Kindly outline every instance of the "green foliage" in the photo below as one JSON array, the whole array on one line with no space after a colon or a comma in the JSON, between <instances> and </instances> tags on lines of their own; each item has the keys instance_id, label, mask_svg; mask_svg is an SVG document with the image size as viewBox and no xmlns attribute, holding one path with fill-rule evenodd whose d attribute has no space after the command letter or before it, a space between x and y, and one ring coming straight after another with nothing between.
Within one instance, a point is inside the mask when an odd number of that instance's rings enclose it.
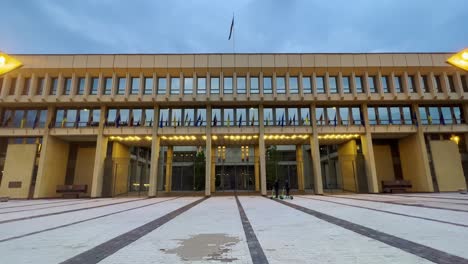
<instances>
[{"instance_id":1,"label":"green foliage","mask_svg":"<svg viewBox=\"0 0 468 264\"><path fill-rule=\"evenodd\" d=\"M205 188L205 173L206 167L205 169L206 164L205 159L205 155L203 151L198 151L195 157L194 166L195 173L194 171L194 190L198 191L200 190L204 190Z\"/></svg>"}]
</instances>

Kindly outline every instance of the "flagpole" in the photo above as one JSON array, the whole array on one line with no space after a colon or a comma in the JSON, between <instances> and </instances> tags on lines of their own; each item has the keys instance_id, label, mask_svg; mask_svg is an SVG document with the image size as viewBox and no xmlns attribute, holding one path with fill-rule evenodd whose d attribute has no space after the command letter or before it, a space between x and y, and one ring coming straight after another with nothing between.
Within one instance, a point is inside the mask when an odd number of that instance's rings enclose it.
<instances>
[{"instance_id":1,"label":"flagpole","mask_svg":"<svg viewBox=\"0 0 468 264\"><path fill-rule=\"evenodd\" d=\"M235 26L234 24L232 31L233 37L232 35L233 41L233 54L235 54ZM235 25L235 20L234 13L233 11L233 19ZM234 55L234 59L235 61L235 57Z\"/></svg>"}]
</instances>

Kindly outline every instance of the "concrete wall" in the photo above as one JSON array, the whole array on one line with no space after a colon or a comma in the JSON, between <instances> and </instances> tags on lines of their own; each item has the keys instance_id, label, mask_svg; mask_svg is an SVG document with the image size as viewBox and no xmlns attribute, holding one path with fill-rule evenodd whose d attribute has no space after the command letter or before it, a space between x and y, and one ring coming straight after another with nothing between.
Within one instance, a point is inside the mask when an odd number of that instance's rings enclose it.
<instances>
[{"instance_id":1,"label":"concrete wall","mask_svg":"<svg viewBox=\"0 0 468 264\"><path fill-rule=\"evenodd\" d=\"M427 156L421 150L425 145L419 134L415 134L399 140L399 147L400 157L403 179L411 181L412 187L411 191L418 192L431 192L433 191L431 175L430 176L429 164L427 160Z\"/></svg>"},{"instance_id":2,"label":"concrete wall","mask_svg":"<svg viewBox=\"0 0 468 264\"><path fill-rule=\"evenodd\" d=\"M355 192L357 191L356 180L356 174L355 161L357 152L356 141L352 140L338 146L338 160L339 160L342 183L343 190L348 191Z\"/></svg>"},{"instance_id":3,"label":"concrete wall","mask_svg":"<svg viewBox=\"0 0 468 264\"><path fill-rule=\"evenodd\" d=\"M76 163L74 177L74 184L84 184L88 185L88 189L86 195L89 196L91 191L92 186L93 174L95 158L96 148L78 148L77 158Z\"/></svg>"},{"instance_id":4,"label":"concrete wall","mask_svg":"<svg viewBox=\"0 0 468 264\"><path fill-rule=\"evenodd\" d=\"M130 151L128 147L118 142L113 142L113 150L112 154L113 164L113 189L114 195L117 195L127 193L128 176L130 163Z\"/></svg>"},{"instance_id":5,"label":"concrete wall","mask_svg":"<svg viewBox=\"0 0 468 264\"><path fill-rule=\"evenodd\" d=\"M69 145L68 143L53 136L45 136L42 147L34 195L34 198L59 197L62 195L56 193L56 185L64 185L67 166L69 149Z\"/></svg>"},{"instance_id":6,"label":"concrete wall","mask_svg":"<svg viewBox=\"0 0 468 264\"><path fill-rule=\"evenodd\" d=\"M381 182L386 181L395 180L395 177L392 156L391 151L391 147L388 145L374 145L374 151L377 175L379 192L383 192Z\"/></svg>"},{"instance_id":7,"label":"concrete wall","mask_svg":"<svg viewBox=\"0 0 468 264\"><path fill-rule=\"evenodd\" d=\"M31 185L32 176L35 160L37 148L37 144L9 144L7 148L6 158L4 168L2 181L0 187L0 196L4 196L12 198L28 198ZM18 182L18 187L9 188L9 182Z\"/></svg>"},{"instance_id":8,"label":"concrete wall","mask_svg":"<svg viewBox=\"0 0 468 264\"><path fill-rule=\"evenodd\" d=\"M434 167L435 172L439 188L439 191L443 192L446 191L456 191L460 189L466 189L466 182L464 177L460 154L457 144L449 140L443 141L430 141L430 144Z\"/></svg>"}]
</instances>

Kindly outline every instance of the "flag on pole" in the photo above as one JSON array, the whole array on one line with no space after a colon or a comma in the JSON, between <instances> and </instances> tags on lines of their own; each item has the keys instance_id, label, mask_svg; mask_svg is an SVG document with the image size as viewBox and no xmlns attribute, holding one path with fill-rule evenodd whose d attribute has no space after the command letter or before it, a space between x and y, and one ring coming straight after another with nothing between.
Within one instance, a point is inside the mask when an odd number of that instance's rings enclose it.
<instances>
[{"instance_id":1,"label":"flag on pole","mask_svg":"<svg viewBox=\"0 0 468 264\"><path fill-rule=\"evenodd\" d=\"M37 126L39 121L40 115L40 111L37 111L36 114L33 124L33 127L32 127L34 130Z\"/></svg>"},{"instance_id":2,"label":"flag on pole","mask_svg":"<svg viewBox=\"0 0 468 264\"><path fill-rule=\"evenodd\" d=\"M196 121L195 126L201 126L201 115L200 113Z\"/></svg>"},{"instance_id":3,"label":"flag on pole","mask_svg":"<svg viewBox=\"0 0 468 264\"><path fill-rule=\"evenodd\" d=\"M75 124L75 128L78 128L81 120L80 119L80 112L82 111L78 110L77 112L77 116Z\"/></svg>"},{"instance_id":4,"label":"flag on pole","mask_svg":"<svg viewBox=\"0 0 468 264\"><path fill-rule=\"evenodd\" d=\"M322 113L319 118L319 125L323 125L323 113Z\"/></svg>"},{"instance_id":5,"label":"flag on pole","mask_svg":"<svg viewBox=\"0 0 468 264\"><path fill-rule=\"evenodd\" d=\"M417 117L415 113L413 111L412 115L412 119L413 123L417 128L419 124L418 123Z\"/></svg>"},{"instance_id":6,"label":"flag on pole","mask_svg":"<svg viewBox=\"0 0 468 264\"><path fill-rule=\"evenodd\" d=\"M175 128L177 124L177 121L175 115L173 118L173 127Z\"/></svg>"},{"instance_id":7,"label":"flag on pole","mask_svg":"<svg viewBox=\"0 0 468 264\"><path fill-rule=\"evenodd\" d=\"M217 126L217 117L215 113L213 121L213 126Z\"/></svg>"},{"instance_id":8,"label":"flag on pole","mask_svg":"<svg viewBox=\"0 0 468 264\"><path fill-rule=\"evenodd\" d=\"M251 122L251 126L254 126L255 120L254 116L252 114Z\"/></svg>"},{"instance_id":9,"label":"flag on pole","mask_svg":"<svg viewBox=\"0 0 468 264\"><path fill-rule=\"evenodd\" d=\"M189 125L188 121L189 117L188 118L188 113L186 113L184 120L184 126L188 126Z\"/></svg>"},{"instance_id":10,"label":"flag on pole","mask_svg":"<svg viewBox=\"0 0 468 264\"><path fill-rule=\"evenodd\" d=\"M336 113L333 121L334 123L335 128L337 125L337 114Z\"/></svg>"},{"instance_id":11,"label":"flag on pole","mask_svg":"<svg viewBox=\"0 0 468 264\"><path fill-rule=\"evenodd\" d=\"M309 125L310 124L309 115L308 113L305 119L305 125Z\"/></svg>"},{"instance_id":12,"label":"flag on pole","mask_svg":"<svg viewBox=\"0 0 468 264\"><path fill-rule=\"evenodd\" d=\"M445 125L446 124L445 121L444 117L442 113L442 111L440 111L439 114L440 124Z\"/></svg>"},{"instance_id":13,"label":"flag on pole","mask_svg":"<svg viewBox=\"0 0 468 264\"><path fill-rule=\"evenodd\" d=\"M230 116L228 113L227 122L227 127L230 127L231 119L230 121Z\"/></svg>"},{"instance_id":14,"label":"flag on pole","mask_svg":"<svg viewBox=\"0 0 468 264\"><path fill-rule=\"evenodd\" d=\"M285 119L284 121L285 117L285 114L283 113L281 121L281 126L284 127L284 123Z\"/></svg>"},{"instance_id":15,"label":"flag on pole","mask_svg":"<svg viewBox=\"0 0 468 264\"><path fill-rule=\"evenodd\" d=\"M242 113L239 118L239 121L238 126L241 127L242 123Z\"/></svg>"},{"instance_id":16,"label":"flag on pole","mask_svg":"<svg viewBox=\"0 0 468 264\"><path fill-rule=\"evenodd\" d=\"M295 127L296 123L296 116L295 113L292 119L292 125L294 125Z\"/></svg>"},{"instance_id":17,"label":"flag on pole","mask_svg":"<svg viewBox=\"0 0 468 264\"><path fill-rule=\"evenodd\" d=\"M27 120L23 117L20 122L20 128L24 128L24 126L26 121Z\"/></svg>"},{"instance_id":18,"label":"flag on pole","mask_svg":"<svg viewBox=\"0 0 468 264\"><path fill-rule=\"evenodd\" d=\"M61 123L61 127L64 128L66 123L67 123L67 119L68 118L64 117Z\"/></svg>"},{"instance_id":19,"label":"flag on pole","mask_svg":"<svg viewBox=\"0 0 468 264\"><path fill-rule=\"evenodd\" d=\"M116 128L117 126L117 129L120 125L121 118L120 113L120 111L118 111L117 115L114 121L115 125Z\"/></svg>"},{"instance_id":20,"label":"flag on pole","mask_svg":"<svg viewBox=\"0 0 468 264\"><path fill-rule=\"evenodd\" d=\"M129 125L129 126L133 126L134 120L133 112L134 111L130 110Z\"/></svg>"},{"instance_id":21,"label":"flag on pole","mask_svg":"<svg viewBox=\"0 0 468 264\"><path fill-rule=\"evenodd\" d=\"M428 124L431 125L432 123L432 116L430 115L428 115Z\"/></svg>"},{"instance_id":22,"label":"flag on pole","mask_svg":"<svg viewBox=\"0 0 468 264\"><path fill-rule=\"evenodd\" d=\"M234 16L233 14L232 23L231 21L230 31L229 35L228 40L230 40L232 36L234 28Z\"/></svg>"},{"instance_id":23,"label":"flag on pole","mask_svg":"<svg viewBox=\"0 0 468 264\"><path fill-rule=\"evenodd\" d=\"M159 124L159 127L162 128L163 126L163 118L164 120L163 116L161 116Z\"/></svg>"}]
</instances>

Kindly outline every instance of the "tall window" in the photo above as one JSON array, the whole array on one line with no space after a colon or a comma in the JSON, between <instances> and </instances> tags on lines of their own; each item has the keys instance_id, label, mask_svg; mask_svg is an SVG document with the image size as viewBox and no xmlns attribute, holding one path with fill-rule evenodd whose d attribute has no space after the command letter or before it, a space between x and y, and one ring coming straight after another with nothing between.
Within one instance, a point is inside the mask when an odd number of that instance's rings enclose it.
<instances>
[{"instance_id":1,"label":"tall window","mask_svg":"<svg viewBox=\"0 0 468 264\"><path fill-rule=\"evenodd\" d=\"M389 80L388 76L381 76L382 91L385 93L389 93L390 92L389 85Z\"/></svg>"},{"instance_id":2,"label":"tall window","mask_svg":"<svg viewBox=\"0 0 468 264\"><path fill-rule=\"evenodd\" d=\"M355 87L356 93L365 93L363 86L362 79L362 77L360 76L356 76L355 79Z\"/></svg>"},{"instance_id":3,"label":"tall window","mask_svg":"<svg viewBox=\"0 0 468 264\"><path fill-rule=\"evenodd\" d=\"M337 77L335 76L329 76L329 89L330 93L334 94L338 93L337 82Z\"/></svg>"},{"instance_id":4,"label":"tall window","mask_svg":"<svg viewBox=\"0 0 468 264\"><path fill-rule=\"evenodd\" d=\"M351 93L350 84L350 77L348 76L343 76L342 79L342 86L343 84L342 90L343 88L343 93L347 94Z\"/></svg>"},{"instance_id":5,"label":"tall window","mask_svg":"<svg viewBox=\"0 0 468 264\"><path fill-rule=\"evenodd\" d=\"M369 92L374 93L376 93L377 92L375 82L375 76L369 76L367 81L368 81Z\"/></svg>"},{"instance_id":6,"label":"tall window","mask_svg":"<svg viewBox=\"0 0 468 264\"><path fill-rule=\"evenodd\" d=\"M220 92L220 78L218 77L211 77L210 84L210 94L219 94Z\"/></svg>"},{"instance_id":7,"label":"tall window","mask_svg":"<svg viewBox=\"0 0 468 264\"><path fill-rule=\"evenodd\" d=\"M246 78L244 77L239 77L235 78L237 79L237 93L240 94L245 94L246 92Z\"/></svg>"},{"instance_id":8,"label":"tall window","mask_svg":"<svg viewBox=\"0 0 468 264\"><path fill-rule=\"evenodd\" d=\"M64 79L64 90L63 94L66 95L70 95L71 93L72 83L72 79L69 77L68 77Z\"/></svg>"},{"instance_id":9,"label":"tall window","mask_svg":"<svg viewBox=\"0 0 468 264\"><path fill-rule=\"evenodd\" d=\"M153 84L153 78L151 77L144 77L144 94L147 95L152 94Z\"/></svg>"},{"instance_id":10,"label":"tall window","mask_svg":"<svg viewBox=\"0 0 468 264\"><path fill-rule=\"evenodd\" d=\"M85 78L83 77L79 77L78 80L78 84L77 82L78 87L77 92L78 90L77 94L79 95L83 95L85 91Z\"/></svg>"},{"instance_id":11,"label":"tall window","mask_svg":"<svg viewBox=\"0 0 468 264\"><path fill-rule=\"evenodd\" d=\"M28 95L29 93L31 81L31 78L25 78L24 81L22 92L21 94L24 95Z\"/></svg>"},{"instance_id":12,"label":"tall window","mask_svg":"<svg viewBox=\"0 0 468 264\"><path fill-rule=\"evenodd\" d=\"M58 78L55 77L51 79L51 83L49 95L57 95L58 82Z\"/></svg>"},{"instance_id":13,"label":"tall window","mask_svg":"<svg viewBox=\"0 0 468 264\"><path fill-rule=\"evenodd\" d=\"M257 77L250 77L250 93L253 94L259 94L259 78Z\"/></svg>"},{"instance_id":14,"label":"tall window","mask_svg":"<svg viewBox=\"0 0 468 264\"><path fill-rule=\"evenodd\" d=\"M126 78L124 77L119 77L118 80L117 94L120 95L125 95L126 87Z\"/></svg>"},{"instance_id":15,"label":"tall window","mask_svg":"<svg viewBox=\"0 0 468 264\"><path fill-rule=\"evenodd\" d=\"M321 94L325 93L324 77L322 76L317 76L316 79L316 89L317 93Z\"/></svg>"},{"instance_id":16,"label":"tall window","mask_svg":"<svg viewBox=\"0 0 468 264\"><path fill-rule=\"evenodd\" d=\"M42 95L44 90L45 80L45 79L41 77L40 79L39 77L36 85L36 95Z\"/></svg>"},{"instance_id":17,"label":"tall window","mask_svg":"<svg viewBox=\"0 0 468 264\"><path fill-rule=\"evenodd\" d=\"M447 77L448 91L453 93L456 92L455 89L454 80L452 75L448 75Z\"/></svg>"},{"instance_id":18,"label":"tall window","mask_svg":"<svg viewBox=\"0 0 468 264\"><path fill-rule=\"evenodd\" d=\"M197 94L206 94L206 78L204 77L197 77Z\"/></svg>"},{"instance_id":19,"label":"tall window","mask_svg":"<svg viewBox=\"0 0 468 264\"><path fill-rule=\"evenodd\" d=\"M192 94L193 92L193 78L189 77L190 78L184 78L184 94Z\"/></svg>"},{"instance_id":20,"label":"tall window","mask_svg":"<svg viewBox=\"0 0 468 264\"><path fill-rule=\"evenodd\" d=\"M135 95L135 94L139 94L140 84L140 78L138 77L131 77L131 83L130 94Z\"/></svg>"},{"instance_id":21,"label":"tall window","mask_svg":"<svg viewBox=\"0 0 468 264\"><path fill-rule=\"evenodd\" d=\"M263 80L263 93L266 94L272 94L273 91L272 86L272 77L264 77Z\"/></svg>"},{"instance_id":22,"label":"tall window","mask_svg":"<svg viewBox=\"0 0 468 264\"><path fill-rule=\"evenodd\" d=\"M286 88L285 77L276 77L276 86L277 94L285 94L286 92Z\"/></svg>"},{"instance_id":23,"label":"tall window","mask_svg":"<svg viewBox=\"0 0 468 264\"><path fill-rule=\"evenodd\" d=\"M303 93L306 94L311 94L312 92L311 80L310 77L303 77L302 81L303 83Z\"/></svg>"},{"instance_id":24,"label":"tall window","mask_svg":"<svg viewBox=\"0 0 468 264\"><path fill-rule=\"evenodd\" d=\"M159 77L158 80L157 94L166 94L167 85L167 81L165 77Z\"/></svg>"},{"instance_id":25,"label":"tall window","mask_svg":"<svg viewBox=\"0 0 468 264\"><path fill-rule=\"evenodd\" d=\"M233 78L231 77L224 77L223 88L223 94L232 94L233 92Z\"/></svg>"},{"instance_id":26,"label":"tall window","mask_svg":"<svg viewBox=\"0 0 468 264\"><path fill-rule=\"evenodd\" d=\"M171 94L175 95L180 94L180 78L178 77L171 77L171 81L170 94Z\"/></svg>"},{"instance_id":27,"label":"tall window","mask_svg":"<svg viewBox=\"0 0 468 264\"><path fill-rule=\"evenodd\" d=\"M428 93L430 92L428 84L427 76L425 75L421 75L420 81L421 89L423 92Z\"/></svg>"},{"instance_id":28,"label":"tall window","mask_svg":"<svg viewBox=\"0 0 468 264\"><path fill-rule=\"evenodd\" d=\"M436 92L441 93L443 92L441 83L440 76L438 75L434 75L433 84L434 82L434 88Z\"/></svg>"},{"instance_id":29,"label":"tall window","mask_svg":"<svg viewBox=\"0 0 468 264\"><path fill-rule=\"evenodd\" d=\"M112 77L105 77L104 80L103 94L106 95L110 95L112 91Z\"/></svg>"},{"instance_id":30,"label":"tall window","mask_svg":"<svg viewBox=\"0 0 468 264\"><path fill-rule=\"evenodd\" d=\"M410 93L414 93L416 92L415 85L415 80L413 75L408 75L407 82L407 86L409 94Z\"/></svg>"},{"instance_id":31,"label":"tall window","mask_svg":"<svg viewBox=\"0 0 468 264\"><path fill-rule=\"evenodd\" d=\"M298 77L290 77L289 80L289 90L291 94L298 94L299 92L299 90Z\"/></svg>"},{"instance_id":32,"label":"tall window","mask_svg":"<svg viewBox=\"0 0 468 264\"><path fill-rule=\"evenodd\" d=\"M8 95L14 95L15 93L16 86L17 80L17 78L12 78L10 82L10 86L8 91Z\"/></svg>"},{"instance_id":33,"label":"tall window","mask_svg":"<svg viewBox=\"0 0 468 264\"><path fill-rule=\"evenodd\" d=\"M99 81L99 77L91 77L91 85L90 94L93 95L97 95L98 91Z\"/></svg>"},{"instance_id":34,"label":"tall window","mask_svg":"<svg viewBox=\"0 0 468 264\"><path fill-rule=\"evenodd\" d=\"M396 93L400 93L402 92L401 85L401 77L399 76L394 76L394 88Z\"/></svg>"},{"instance_id":35,"label":"tall window","mask_svg":"<svg viewBox=\"0 0 468 264\"><path fill-rule=\"evenodd\" d=\"M467 75L463 75L461 76L461 80L463 91L464 92L468 92L468 80Z\"/></svg>"}]
</instances>

